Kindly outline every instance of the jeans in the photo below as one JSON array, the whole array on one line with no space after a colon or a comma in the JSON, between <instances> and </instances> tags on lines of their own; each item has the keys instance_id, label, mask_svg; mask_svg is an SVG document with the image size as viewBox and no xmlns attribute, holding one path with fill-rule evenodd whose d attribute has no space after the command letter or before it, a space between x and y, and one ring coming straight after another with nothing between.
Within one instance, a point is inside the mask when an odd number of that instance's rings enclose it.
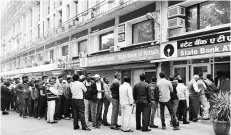
<instances>
[{"instance_id":1,"label":"jeans","mask_svg":"<svg viewBox=\"0 0 231 135\"><path fill-rule=\"evenodd\" d=\"M97 120L96 119L97 113L98 103L96 102L94 102L90 100L90 106L91 112L91 116L93 124L93 127L98 126L99 126L99 124Z\"/></svg>"},{"instance_id":2,"label":"jeans","mask_svg":"<svg viewBox=\"0 0 231 135\"><path fill-rule=\"evenodd\" d=\"M191 96L190 94L189 99L189 106L190 110L188 111L190 111L189 115L190 113L190 118L188 119L194 120L198 119L198 117L200 106L200 99L199 95L195 95Z\"/></svg>"},{"instance_id":3,"label":"jeans","mask_svg":"<svg viewBox=\"0 0 231 135\"><path fill-rule=\"evenodd\" d=\"M154 120L156 111L158 107L158 101L152 101L151 107L151 111L150 124L148 125L154 125Z\"/></svg>"},{"instance_id":4,"label":"jeans","mask_svg":"<svg viewBox=\"0 0 231 135\"><path fill-rule=\"evenodd\" d=\"M119 109L119 99L116 99L112 98L112 110L111 123L111 127L116 127L118 121Z\"/></svg>"},{"instance_id":5,"label":"jeans","mask_svg":"<svg viewBox=\"0 0 231 135\"><path fill-rule=\"evenodd\" d=\"M132 111L132 106L130 105L125 105L121 107L121 127L123 131L126 131L131 129L130 126L130 122Z\"/></svg>"},{"instance_id":6,"label":"jeans","mask_svg":"<svg viewBox=\"0 0 231 135\"><path fill-rule=\"evenodd\" d=\"M43 117L45 115L47 103L46 98L45 96L40 96L39 98L39 102L38 113L38 117Z\"/></svg>"},{"instance_id":7,"label":"jeans","mask_svg":"<svg viewBox=\"0 0 231 135\"><path fill-rule=\"evenodd\" d=\"M110 105L110 101L106 98L103 99L104 107L103 120L103 122L107 123L107 119L108 109Z\"/></svg>"},{"instance_id":8,"label":"jeans","mask_svg":"<svg viewBox=\"0 0 231 135\"><path fill-rule=\"evenodd\" d=\"M22 115L25 116L28 114L25 112L29 112L29 98L22 98L21 102L22 100L21 104L22 102L22 109L21 107L22 111Z\"/></svg>"},{"instance_id":9,"label":"jeans","mask_svg":"<svg viewBox=\"0 0 231 135\"><path fill-rule=\"evenodd\" d=\"M85 99L84 98L85 110L85 119L87 124L89 124L89 111L90 107L89 109L90 104L89 100Z\"/></svg>"},{"instance_id":10,"label":"jeans","mask_svg":"<svg viewBox=\"0 0 231 135\"><path fill-rule=\"evenodd\" d=\"M52 100L47 102L48 103L47 114L47 122L53 122L54 120L55 107L56 103L55 100Z\"/></svg>"},{"instance_id":11,"label":"jeans","mask_svg":"<svg viewBox=\"0 0 231 135\"><path fill-rule=\"evenodd\" d=\"M78 122L78 118L79 118L81 122L82 128L83 129L87 128L87 127L84 114L85 109L84 100L82 99L72 99L73 105L72 107L74 111L74 120L73 122L74 128L78 128L79 127Z\"/></svg>"},{"instance_id":12,"label":"jeans","mask_svg":"<svg viewBox=\"0 0 231 135\"><path fill-rule=\"evenodd\" d=\"M143 131L147 131L148 129L150 118L151 111L151 107L150 104L146 103L136 103L136 129L141 129L141 127ZM142 127L141 124L141 112L142 114Z\"/></svg>"},{"instance_id":13,"label":"jeans","mask_svg":"<svg viewBox=\"0 0 231 135\"><path fill-rule=\"evenodd\" d=\"M174 113L176 116L177 112L178 106L178 101L179 103L178 99L175 99L171 100L173 108Z\"/></svg>"},{"instance_id":14,"label":"jeans","mask_svg":"<svg viewBox=\"0 0 231 135\"><path fill-rule=\"evenodd\" d=\"M99 125L101 124L102 120L102 114L103 100L102 99L98 99L97 113L96 120L98 121Z\"/></svg>"},{"instance_id":15,"label":"jeans","mask_svg":"<svg viewBox=\"0 0 231 135\"><path fill-rule=\"evenodd\" d=\"M187 122L187 105L186 100L179 100L179 104L178 109L179 107L178 111L179 110L178 114L179 118L182 118L183 115L183 122Z\"/></svg>"},{"instance_id":16,"label":"jeans","mask_svg":"<svg viewBox=\"0 0 231 135\"><path fill-rule=\"evenodd\" d=\"M171 117L171 121L174 128L175 127L177 126L176 119L174 112L172 102L171 104L171 100L167 101L169 102L160 102L160 109L161 117L162 127L166 127L165 120L165 115L164 117L165 113L164 115L165 109L165 105L167 107Z\"/></svg>"},{"instance_id":17,"label":"jeans","mask_svg":"<svg viewBox=\"0 0 231 135\"><path fill-rule=\"evenodd\" d=\"M65 117L70 117L71 111L71 99L69 99L65 98L64 101L64 113Z\"/></svg>"},{"instance_id":18,"label":"jeans","mask_svg":"<svg viewBox=\"0 0 231 135\"><path fill-rule=\"evenodd\" d=\"M34 115L34 117L38 117L38 111L39 99L34 99L34 106L33 107L34 111L33 109Z\"/></svg>"}]
</instances>

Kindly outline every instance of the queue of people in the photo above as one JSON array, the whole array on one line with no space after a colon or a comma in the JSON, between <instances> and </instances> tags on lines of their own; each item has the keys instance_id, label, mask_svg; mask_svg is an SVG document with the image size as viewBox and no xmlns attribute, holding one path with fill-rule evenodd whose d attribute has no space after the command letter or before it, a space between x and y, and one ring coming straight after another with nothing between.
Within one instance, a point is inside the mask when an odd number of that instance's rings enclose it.
<instances>
[{"instance_id":1,"label":"queue of people","mask_svg":"<svg viewBox=\"0 0 231 135\"><path fill-rule=\"evenodd\" d=\"M6 110L15 110L22 118L33 117L39 120L44 117L47 123L52 124L58 123L58 120L64 119L67 120L73 119L73 130L81 129L78 123L80 119L82 130L91 131L90 126L92 121L92 128L100 129L101 125L108 126L113 130L117 130L121 129L124 132L133 132L130 123L132 113L135 113L136 125L136 130L140 130L143 132L148 132L152 130L149 128L158 128L158 126L155 122L155 116L159 105L160 109L161 125L163 130L166 130L165 113L165 105L169 112L171 120L170 123L174 130L180 130L180 121L183 121L183 124L189 124L187 113L189 109L189 121L197 122L200 117L200 111L202 119L206 120L209 119L209 112L213 105L214 94L218 93L221 89L225 87L226 83L230 86L227 82L229 76L226 78L217 78L217 84L213 83L212 77L209 73L204 80L203 74L195 75L191 81L186 86L183 79L178 74L174 77L170 76L167 81L166 76L163 72L159 73L160 80L153 76L149 85L145 80L145 74L140 74L140 80L132 89L131 82L131 78L124 76L121 85L121 76L118 72L114 74L114 80L110 83L107 77L102 77L96 73L93 77L89 72L86 76L74 74L72 77L70 75L65 81L63 76L59 76L57 80L55 77L48 78L48 76L44 76L40 79L35 79L33 78L29 81L27 76L23 76L20 82L20 78L4 80L2 77L1 82L1 109L3 115L9 114ZM111 122L107 120L108 114L108 110L111 103L112 107ZM118 119L119 114L122 118L119 126Z\"/></svg>"}]
</instances>

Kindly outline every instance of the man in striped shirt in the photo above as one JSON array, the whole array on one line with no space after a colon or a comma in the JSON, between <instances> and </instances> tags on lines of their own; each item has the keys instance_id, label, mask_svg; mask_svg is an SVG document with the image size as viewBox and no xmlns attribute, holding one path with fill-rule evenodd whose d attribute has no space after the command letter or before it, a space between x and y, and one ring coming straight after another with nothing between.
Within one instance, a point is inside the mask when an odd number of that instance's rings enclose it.
<instances>
[{"instance_id":1,"label":"man in striped shirt","mask_svg":"<svg viewBox=\"0 0 231 135\"><path fill-rule=\"evenodd\" d=\"M54 121L55 105L56 100L58 96L58 91L55 87L54 85L55 83L55 79L56 78L52 77L46 87L47 93L47 100L48 104L47 113L47 123L54 124L52 123L57 123L57 121Z\"/></svg>"}]
</instances>

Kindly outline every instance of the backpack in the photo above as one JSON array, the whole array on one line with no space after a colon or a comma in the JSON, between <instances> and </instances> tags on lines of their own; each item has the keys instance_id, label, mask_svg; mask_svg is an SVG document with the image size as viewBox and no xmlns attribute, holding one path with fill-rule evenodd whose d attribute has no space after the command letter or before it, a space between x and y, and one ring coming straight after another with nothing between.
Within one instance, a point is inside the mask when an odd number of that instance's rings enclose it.
<instances>
[{"instance_id":1,"label":"backpack","mask_svg":"<svg viewBox=\"0 0 231 135\"><path fill-rule=\"evenodd\" d=\"M206 83L206 81L204 81L205 84L207 88L205 91L205 94L207 98L209 98L215 93L219 92L219 90L213 82L209 83L211 84Z\"/></svg>"}]
</instances>

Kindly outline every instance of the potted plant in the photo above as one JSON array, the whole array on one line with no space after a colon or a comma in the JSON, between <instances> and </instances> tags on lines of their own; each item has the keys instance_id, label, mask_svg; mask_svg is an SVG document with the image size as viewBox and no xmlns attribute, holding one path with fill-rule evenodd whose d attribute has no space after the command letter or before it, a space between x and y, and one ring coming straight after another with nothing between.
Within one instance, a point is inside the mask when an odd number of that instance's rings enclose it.
<instances>
[{"instance_id":1,"label":"potted plant","mask_svg":"<svg viewBox=\"0 0 231 135\"><path fill-rule=\"evenodd\" d=\"M212 108L210 112L210 117L212 118L213 122L213 128L215 132L216 135L228 135L228 134L230 130L230 92L221 92L216 95L213 96L215 96L212 101L214 103L214 107L213 105Z\"/></svg>"}]
</instances>

